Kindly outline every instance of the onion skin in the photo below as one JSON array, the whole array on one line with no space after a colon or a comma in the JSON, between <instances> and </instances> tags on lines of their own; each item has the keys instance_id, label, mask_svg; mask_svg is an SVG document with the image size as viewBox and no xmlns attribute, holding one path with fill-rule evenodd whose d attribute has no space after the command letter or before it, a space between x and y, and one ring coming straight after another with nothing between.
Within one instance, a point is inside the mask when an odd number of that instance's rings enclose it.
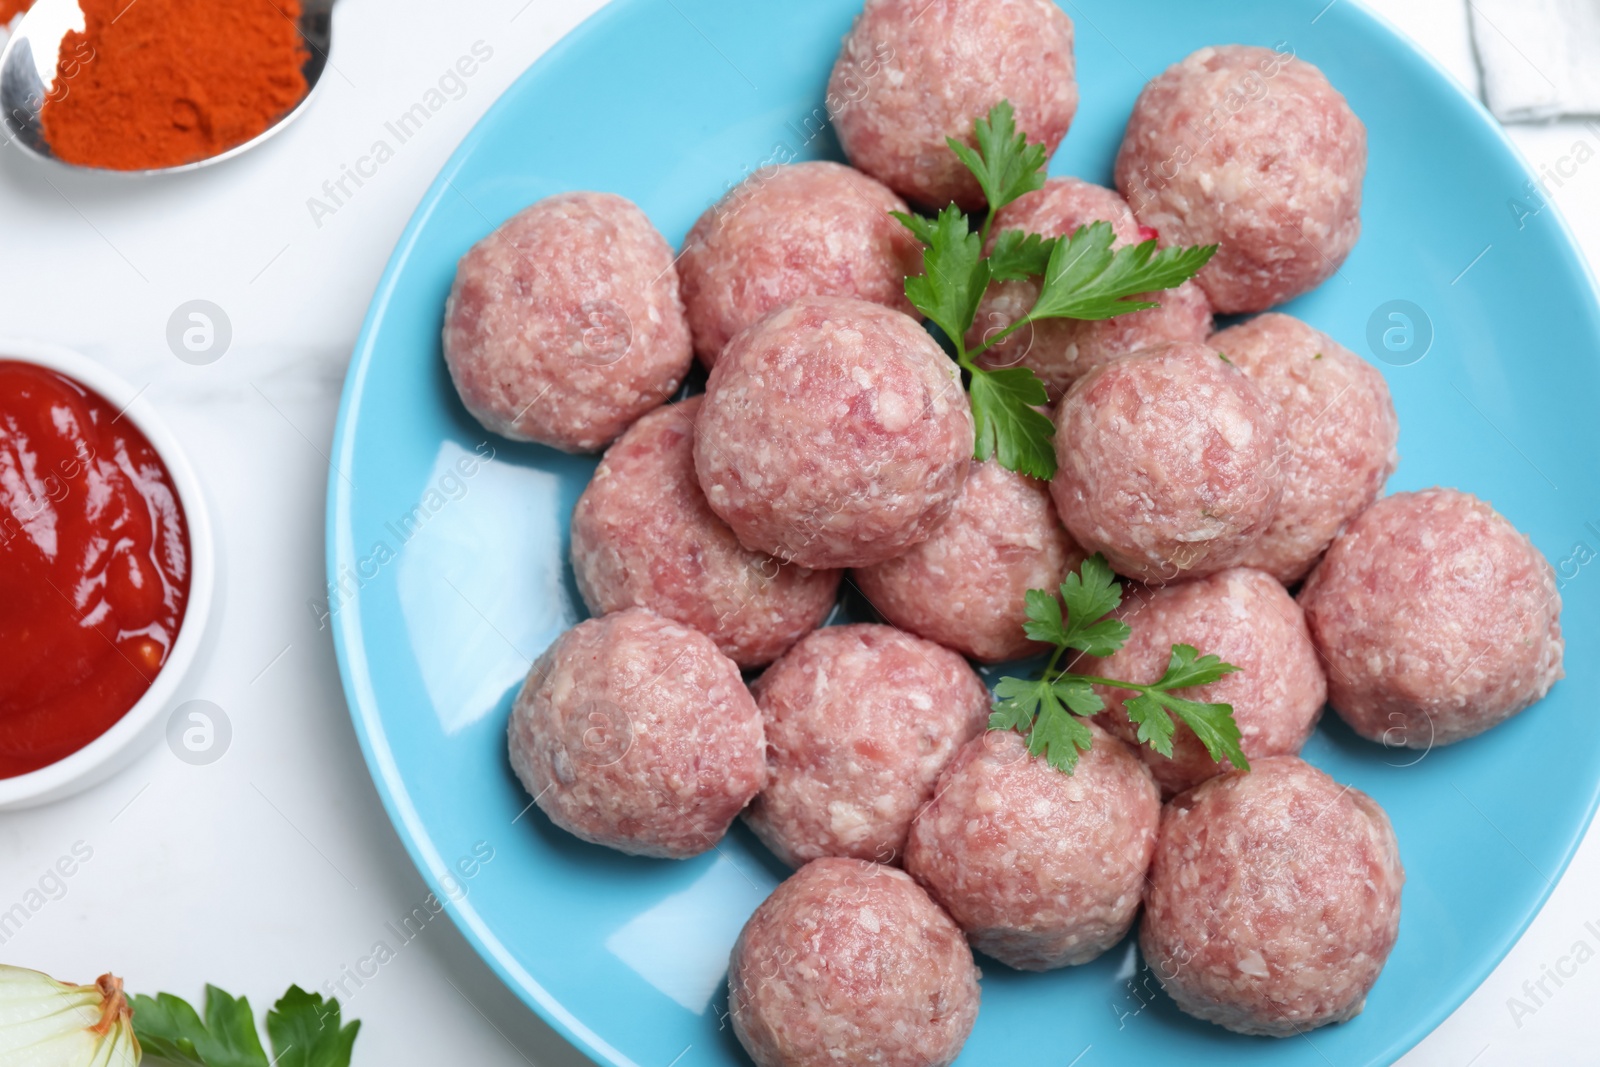
<instances>
[{"instance_id":1,"label":"onion skin","mask_svg":"<svg viewBox=\"0 0 1600 1067\"><path fill-rule=\"evenodd\" d=\"M132 1012L124 994L121 980L110 974L103 975L92 985L68 985L38 971L0 965L0 1062L9 1067L137 1067L142 1054L132 1026Z\"/></svg>"}]
</instances>

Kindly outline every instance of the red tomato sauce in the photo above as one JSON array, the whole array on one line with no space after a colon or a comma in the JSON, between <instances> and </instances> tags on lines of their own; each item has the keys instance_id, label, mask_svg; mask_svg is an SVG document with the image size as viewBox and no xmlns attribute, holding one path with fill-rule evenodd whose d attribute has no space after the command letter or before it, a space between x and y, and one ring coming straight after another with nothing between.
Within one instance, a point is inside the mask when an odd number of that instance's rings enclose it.
<instances>
[{"instance_id":1,"label":"red tomato sauce","mask_svg":"<svg viewBox=\"0 0 1600 1067\"><path fill-rule=\"evenodd\" d=\"M107 400L59 373L27 363L0 359L0 777L11 777L44 767L82 748L114 725L146 692L172 652L189 594L190 544L181 504L168 470L144 435Z\"/></svg>"}]
</instances>

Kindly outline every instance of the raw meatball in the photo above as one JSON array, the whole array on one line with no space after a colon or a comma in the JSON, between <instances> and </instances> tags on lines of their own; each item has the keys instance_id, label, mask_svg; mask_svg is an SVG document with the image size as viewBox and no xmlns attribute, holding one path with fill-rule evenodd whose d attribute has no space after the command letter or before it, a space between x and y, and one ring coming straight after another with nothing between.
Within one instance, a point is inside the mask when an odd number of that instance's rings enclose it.
<instances>
[{"instance_id":1,"label":"raw meatball","mask_svg":"<svg viewBox=\"0 0 1600 1067\"><path fill-rule=\"evenodd\" d=\"M1386 745L1425 749L1475 736L1541 699L1562 676L1564 645L1559 622L1561 603L1552 567L1527 538L1482 500L1454 489L1433 489L1380 499L1352 522L1310 576L1300 596L1314 640L1327 662L1331 704L1358 734Z\"/></svg>"},{"instance_id":2,"label":"raw meatball","mask_svg":"<svg viewBox=\"0 0 1600 1067\"><path fill-rule=\"evenodd\" d=\"M975 1021L979 1003L978 970L959 928L904 872L859 860L831 858L814 860L781 884L747 921L732 951L729 966L729 1012L735 1034L757 1067L948 1067L958 1055Z\"/></svg>"},{"instance_id":3,"label":"raw meatball","mask_svg":"<svg viewBox=\"0 0 1600 1067\"><path fill-rule=\"evenodd\" d=\"M1187 1013L1241 1033L1285 1037L1358 1015L1396 939L1404 874L1391 824L1383 809L1363 792L1341 785L1294 756L1274 756L1253 763L1251 772L1230 771L1173 800L1163 816L1146 896L1139 943L1146 962L1173 1000Z\"/></svg>"},{"instance_id":4,"label":"raw meatball","mask_svg":"<svg viewBox=\"0 0 1600 1067\"><path fill-rule=\"evenodd\" d=\"M1051 502L1047 483L1009 470L995 461L973 462L957 507L927 540L894 559L855 571L852 577L865 598L891 624L986 662L1001 662L1048 650L1025 636L1025 595L1028 589L1055 590L1068 571L1076 569L1085 557L1064 530Z\"/></svg>"},{"instance_id":5,"label":"raw meatball","mask_svg":"<svg viewBox=\"0 0 1600 1067\"><path fill-rule=\"evenodd\" d=\"M806 295L852 296L913 314L904 290L904 277L922 272L921 247L889 212L909 210L905 202L877 181L838 162L809 162L770 168L752 175L703 215L690 232L678 263L683 297L699 358L709 368L732 337L780 306Z\"/></svg>"},{"instance_id":6,"label":"raw meatball","mask_svg":"<svg viewBox=\"0 0 1600 1067\"><path fill-rule=\"evenodd\" d=\"M1220 244L1219 252L1197 278L1218 314L1260 311L1311 290L1336 271L1359 237L1361 195L1367 155L1365 127L1318 68L1289 54L1249 45L1203 47L1148 83L1136 102L1115 164L1116 184L1143 223L1157 229L1171 244Z\"/></svg>"},{"instance_id":7,"label":"raw meatball","mask_svg":"<svg viewBox=\"0 0 1600 1067\"><path fill-rule=\"evenodd\" d=\"M816 569L869 565L893 557L928 537L954 506L966 476L974 441L973 419L954 364L915 320L896 311L850 297L803 297L743 332L724 350L709 378L695 438L695 467L711 507L733 530L745 547Z\"/></svg>"},{"instance_id":8,"label":"raw meatball","mask_svg":"<svg viewBox=\"0 0 1600 1067\"><path fill-rule=\"evenodd\" d=\"M1067 132L1079 102L1074 70L1072 22L1053 0L868 0L843 44L828 85L828 99L840 143L852 163L913 202L938 209L953 201L970 211L986 203L978 183L946 144L947 136L973 145L973 124L1004 99L1012 102L1018 128L1053 153Z\"/></svg>"},{"instance_id":9,"label":"raw meatball","mask_svg":"<svg viewBox=\"0 0 1600 1067\"><path fill-rule=\"evenodd\" d=\"M1057 403L1072 383L1086 372L1129 352L1172 341L1202 342L1212 330L1211 308L1203 292L1192 280L1173 289L1143 295L1161 306L1102 320L1049 319L1020 329L981 354L978 362L992 368L1020 365L1028 367L1045 383L1051 404ZM1073 178L1049 178L1044 187L1020 198L997 214L988 247L1007 229L1051 237L1072 235L1081 227L1101 220L1112 224L1117 247L1157 238L1156 232L1140 227L1127 203L1114 191ZM992 283L981 303L968 338L969 347L996 335L1027 314L1036 302L1041 287L1036 279Z\"/></svg>"},{"instance_id":10,"label":"raw meatball","mask_svg":"<svg viewBox=\"0 0 1600 1067\"><path fill-rule=\"evenodd\" d=\"M519 780L553 822L580 838L633 854L671 858L687 858L713 847L766 780L762 718L736 667L705 635L639 608L585 621L562 635L535 663L514 704L509 729L510 760Z\"/></svg>"},{"instance_id":11,"label":"raw meatball","mask_svg":"<svg viewBox=\"0 0 1600 1067\"><path fill-rule=\"evenodd\" d=\"M1156 683L1166 671L1174 644L1187 644L1241 669L1208 685L1177 691L1176 695L1197 701L1230 703L1242 734L1241 747L1252 764L1260 757L1297 754L1318 722L1327 696L1327 683L1301 609L1279 583L1263 571L1238 567L1204 578L1154 589L1134 588L1116 615L1130 625L1133 633L1122 649L1084 672L1142 684ZM1167 798L1224 771L1190 729L1179 721L1172 739L1173 757L1165 757L1145 745L1138 749ZM1108 708L1098 717L1102 725L1130 743L1137 743L1137 729L1128 719L1123 705L1134 693L1099 687Z\"/></svg>"},{"instance_id":12,"label":"raw meatball","mask_svg":"<svg viewBox=\"0 0 1600 1067\"><path fill-rule=\"evenodd\" d=\"M766 724L768 785L744 814L749 825L777 856L793 867L822 856L837 855L890 863L900 858L912 818L932 794L938 776L960 746L987 726L990 692L959 654L883 625L857 624L819 629L806 637L756 681L754 691Z\"/></svg>"},{"instance_id":13,"label":"raw meatball","mask_svg":"<svg viewBox=\"0 0 1600 1067\"><path fill-rule=\"evenodd\" d=\"M823 622L835 603L840 571L814 571L742 548L731 530L712 513L696 480L693 461L694 422L703 398L696 396L644 416L609 448L573 511L571 557L579 590L590 611L597 615L640 606L701 631L742 668L766 665Z\"/></svg>"},{"instance_id":14,"label":"raw meatball","mask_svg":"<svg viewBox=\"0 0 1600 1067\"><path fill-rule=\"evenodd\" d=\"M1281 416L1244 374L1201 344L1179 343L1148 349L1103 366L1080 379L1057 408L1055 445L1059 466L1050 488L1064 525L1086 552L1102 552L1117 572L1148 583L1200 576L1234 565L1254 548L1274 516L1281 491L1281 474L1271 462L1282 446Z\"/></svg>"},{"instance_id":15,"label":"raw meatball","mask_svg":"<svg viewBox=\"0 0 1600 1067\"><path fill-rule=\"evenodd\" d=\"M966 930L973 947L1019 969L1038 971L1088 962L1119 942L1127 932L1141 903L1145 875L1154 849L1162 805L1152 777L1126 745L1091 724L1094 740L1070 776L1029 755L1024 739L1013 731L994 731L968 742L940 779L935 799L917 816L908 842L905 867Z\"/></svg>"},{"instance_id":16,"label":"raw meatball","mask_svg":"<svg viewBox=\"0 0 1600 1067\"><path fill-rule=\"evenodd\" d=\"M605 446L642 414L670 399L692 362L689 332L679 294L672 250L638 207L620 196L575 191L550 197L519 213L473 247L461 260L446 306L443 348L450 375L467 410L491 431L516 440L535 441L569 452L592 452Z\"/></svg>"},{"instance_id":17,"label":"raw meatball","mask_svg":"<svg viewBox=\"0 0 1600 1067\"><path fill-rule=\"evenodd\" d=\"M1209 343L1248 376L1282 412L1286 444L1277 464L1283 475L1283 492L1277 512L1264 537L1245 558L1244 563L1267 571L1288 585L1305 576L1341 528L1376 499L1397 464L1398 420L1387 385L1379 370L1312 327L1286 314L1269 313L1213 335Z\"/></svg>"}]
</instances>

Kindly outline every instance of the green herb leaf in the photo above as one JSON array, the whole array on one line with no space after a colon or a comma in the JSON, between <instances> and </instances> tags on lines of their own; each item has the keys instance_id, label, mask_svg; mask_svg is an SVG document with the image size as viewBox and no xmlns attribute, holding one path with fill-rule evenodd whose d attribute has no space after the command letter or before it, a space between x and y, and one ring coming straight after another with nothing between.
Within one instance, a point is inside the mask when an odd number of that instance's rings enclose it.
<instances>
[{"instance_id":1,"label":"green herb leaf","mask_svg":"<svg viewBox=\"0 0 1600 1067\"><path fill-rule=\"evenodd\" d=\"M1034 407L1049 402L1045 388L1032 371L1020 366L996 370L970 369L969 395L975 426L975 457L983 461L995 454L1003 467L1044 480L1051 478L1057 470L1053 439L1054 428L1050 419Z\"/></svg>"},{"instance_id":2,"label":"green herb leaf","mask_svg":"<svg viewBox=\"0 0 1600 1067\"><path fill-rule=\"evenodd\" d=\"M1044 185L1047 150L1018 131L1012 106L1004 100L974 124L975 148L949 137L948 144L981 185L990 210L977 231L968 216L952 203L932 219L901 212L893 214L923 246L923 273L905 278L905 295L922 315L938 325L954 346L957 360L967 375L975 426L974 456L982 461L994 456L1005 468L1048 480L1056 470L1051 421L1035 408L1048 402L1048 393L1031 371L1020 366L991 371L977 366L972 357L1020 327L1044 318L1103 318L1156 306L1152 301L1131 299L1134 295L1179 284L1204 266L1216 248L1156 250L1154 241L1112 252L1114 236L1109 223L1097 222L1064 239L1012 230L1000 233L988 258L983 248L998 211L1019 197ZM992 280L1015 280L1042 275L1040 296L1028 316L968 349L966 341L985 291ZM1117 641L1112 627L1102 627L1086 638L1098 648Z\"/></svg>"},{"instance_id":3,"label":"green herb leaf","mask_svg":"<svg viewBox=\"0 0 1600 1067\"><path fill-rule=\"evenodd\" d=\"M1040 706L1040 712L1028 736L1028 750L1032 756L1044 755L1048 763L1057 770L1071 774L1077 765L1079 751L1087 751L1091 748L1093 737L1088 727L1059 701L1054 687L1048 687Z\"/></svg>"},{"instance_id":4,"label":"green herb leaf","mask_svg":"<svg viewBox=\"0 0 1600 1067\"><path fill-rule=\"evenodd\" d=\"M1057 240L1017 230L1005 230L1000 232L988 257L992 279L996 281L1020 280L1045 274Z\"/></svg>"},{"instance_id":5,"label":"green herb leaf","mask_svg":"<svg viewBox=\"0 0 1600 1067\"><path fill-rule=\"evenodd\" d=\"M1038 589L1026 591L1024 631L1029 638L1057 646L1041 678L1003 677L996 686L989 728L1017 730L1027 738L1030 754L1045 754L1051 766L1070 774L1076 768L1078 750L1089 751L1093 735L1079 717L1090 717L1105 709L1095 685L1130 691L1122 706L1137 729L1137 739L1164 756L1171 757L1177 718L1190 727L1216 761L1226 759L1239 769L1250 769L1240 746L1241 734L1229 704L1193 701L1173 695L1175 691L1210 684L1240 669L1188 644L1174 644L1166 671L1158 681L1149 685L1075 673L1057 666L1066 650L1075 649L1097 657L1110 656L1125 644L1132 631L1123 620L1107 617L1122 605L1122 587L1104 557L1098 554L1088 558L1059 585L1059 597Z\"/></svg>"},{"instance_id":6,"label":"green herb leaf","mask_svg":"<svg viewBox=\"0 0 1600 1067\"><path fill-rule=\"evenodd\" d=\"M207 985L205 1022L185 1000L163 992L153 998L137 994L131 998L135 1033L148 1060L188 1067L349 1067L353 1045L361 1023L341 1024L339 1002L292 986L267 1014L267 1029L275 1055L270 1062L261 1043L249 1002Z\"/></svg>"},{"instance_id":7,"label":"green herb leaf","mask_svg":"<svg viewBox=\"0 0 1600 1067\"><path fill-rule=\"evenodd\" d=\"M360 1027L359 1020L341 1026L341 1009L337 999L324 999L321 995L307 992L295 985L290 988L267 1015L266 1025L275 1055L274 1067L349 1067L353 1045Z\"/></svg>"},{"instance_id":8,"label":"green herb leaf","mask_svg":"<svg viewBox=\"0 0 1600 1067\"><path fill-rule=\"evenodd\" d=\"M1231 705L1224 703L1204 703L1178 698L1163 694L1155 694L1156 698L1171 711L1179 716L1200 740L1213 760L1227 759L1235 768L1248 771L1251 767L1240 746L1241 733L1232 713Z\"/></svg>"},{"instance_id":9,"label":"green herb leaf","mask_svg":"<svg viewBox=\"0 0 1600 1067\"><path fill-rule=\"evenodd\" d=\"M1025 615L1024 632L1029 639L1054 645L1065 644L1066 630L1063 621L1061 601L1045 590L1030 589L1025 592Z\"/></svg>"},{"instance_id":10,"label":"green herb leaf","mask_svg":"<svg viewBox=\"0 0 1600 1067\"><path fill-rule=\"evenodd\" d=\"M1031 727L1049 685L1041 680L1029 680L1006 675L997 681L994 691L995 699L991 706L990 729L1015 729L1026 734Z\"/></svg>"},{"instance_id":11,"label":"green herb leaf","mask_svg":"<svg viewBox=\"0 0 1600 1067\"><path fill-rule=\"evenodd\" d=\"M261 1043L247 998L235 998L214 986L206 985L206 1017L203 1023L193 1008L180 998L162 992L155 999L137 994L131 1000L135 1033L147 1055L177 1064L204 1067L270 1067Z\"/></svg>"},{"instance_id":12,"label":"green herb leaf","mask_svg":"<svg viewBox=\"0 0 1600 1067\"><path fill-rule=\"evenodd\" d=\"M1175 729L1175 723L1158 700L1147 694L1140 694L1125 700L1124 708L1131 722L1138 726L1137 738L1140 743L1148 744L1161 755L1170 757L1172 753L1172 739Z\"/></svg>"},{"instance_id":13,"label":"green herb leaf","mask_svg":"<svg viewBox=\"0 0 1600 1067\"><path fill-rule=\"evenodd\" d=\"M1093 734L1077 716L1090 716L1104 709L1103 702L1088 683L1075 680L1050 682L1044 679L1029 680L1008 676L1000 679L996 686L989 729L1016 730L1024 735L1030 755L1044 755L1052 767L1069 774L1076 768L1079 752L1091 749Z\"/></svg>"},{"instance_id":14,"label":"green herb leaf","mask_svg":"<svg viewBox=\"0 0 1600 1067\"><path fill-rule=\"evenodd\" d=\"M1057 241L1050 257L1038 301L1027 317L1031 321L1053 318L1067 318L1085 320L1103 319L1158 306L1154 301L1132 299L1138 294L1174 287L1194 276L1214 255L1218 246L1174 247L1158 250L1154 239L1112 251L1115 235L1109 222L1098 221L1079 228L1070 239Z\"/></svg>"},{"instance_id":15,"label":"green herb leaf","mask_svg":"<svg viewBox=\"0 0 1600 1067\"><path fill-rule=\"evenodd\" d=\"M1166 691L1193 687L1213 683L1228 674L1238 672L1240 668L1223 662L1217 655L1200 656L1196 648L1187 644L1178 644L1173 646L1169 664L1161 679L1155 684L1155 688Z\"/></svg>"},{"instance_id":16,"label":"green herb leaf","mask_svg":"<svg viewBox=\"0 0 1600 1067\"><path fill-rule=\"evenodd\" d=\"M1070 677L1064 680L1058 680L1053 686L1053 692L1061 702L1075 714L1086 717L1095 715L1104 709L1105 705L1102 699L1094 690L1090 683L1082 679Z\"/></svg>"},{"instance_id":17,"label":"green herb leaf","mask_svg":"<svg viewBox=\"0 0 1600 1067\"><path fill-rule=\"evenodd\" d=\"M1240 746L1241 735L1229 704L1200 702L1173 696L1173 691L1210 684L1240 669L1213 655L1201 656L1192 645L1178 644L1173 646L1169 664L1161 679L1149 686L1134 687L1139 693L1124 703L1129 719L1139 727L1138 739L1163 755L1171 756L1171 739L1176 726L1168 712L1176 715L1196 734L1214 760L1226 759L1236 767L1248 770L1249 766Z\"/></svg>"},{"instance_id":18,"label":"green herb leaf","mask_svg":"<svg viewBox=\"0 0 1600 1067\"><path fill-rule=\"evenodd\" d=\"M138 995L130 997L136 1038L140 1043L145 1060L191 1067L205 1067L192 1038L179 1035L200 1032L205 1028L192 1008L185 1002L166 994L160 994L154 999ZM165 1002L176 1001L182 1008L178 1010Z\"/></svg>"},{"instance_id":19,"label":"green herb leaf","mask_svg":"<svg viewBox=\"0 0 1600 1067\"><path fill-rule=\"evenodd\" d=\"M902 224L921 244L928 246L934 244L934 221L923 216L896 211L889 213Z\"/></svg>"},{"instance_id":20,"label":"green herb leaf","mask_svg":"<svg viewBox=\"0 0 1600 1067\"><path fill-rule=\"evenodd\" d=\"M988 265L982 255L982 238L971 230L967 217L952 204L945 208L933 222L920 227L909 221L916 217L895 212L896 217L924 242L924 274L906 277L905 293L915 307L959 343L970 328L990 277Z\"/></svg>"},{"instance_id":21,"label":"green herb leaf","mask_svg":"<svg viewBox=\"0 0 1600 1067\"><path fill-rule=\"evenodd\" d=\"M1041 188L1045 180L1046 146L1041 143L1028 143L1024 134L1017 130L1012 105L1004 99L992 108L988 116L974 121L975 149L952 137L946 142L977 179L983 191L991 213L996 212L1026 193Z\"/></svg>"},{"instance_id":22,"label":"green herb leaf","mask_svg":"<svg viewBox=\"0 0 1600 1067\"><path fill-rule=\"evenodd\" d=\"M1069 623L1062 638L1056 643L1099 657L1109 656L1122 647L1130 635L1131 629L1123 621L1102 618L1119 607L1122 599L1121 587L1103 556L1098 553L1084 560L1078 572L1070 573L1060 586L1062 601L1066 606Z\"/></svg>"}]
</instances>

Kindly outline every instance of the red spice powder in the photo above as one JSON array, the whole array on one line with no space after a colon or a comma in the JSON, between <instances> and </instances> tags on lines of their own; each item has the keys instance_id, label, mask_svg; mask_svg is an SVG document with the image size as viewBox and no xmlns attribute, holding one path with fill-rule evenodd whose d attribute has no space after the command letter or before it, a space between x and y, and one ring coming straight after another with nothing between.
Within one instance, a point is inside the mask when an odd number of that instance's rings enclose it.
<instances>
[{"instance_id":1,"label":"red spice powder","mask_svg":"<svg viewBox=\"0 0 1600 1067\"><path fill-rule=\"evenodd\" d=\"M307 53L297 27L301 0L79 0L85 15L85 30L65 37L54 95L40 111L45 137L54 155L68 162L109 169L132 170L175 166L205 158L257 136L298 103L307 91L301 68Z\"/></svg>"},{"instance_id":2,"label":"red spice powder","mask_svg":"<svg viewBox=\"0 0 1600 1067\"><path fill-rule=\"evenodd\" d=\"M0 26L7 24L18 14L24 12L30 7L34 0L0 0Z\"/></svg>"}]
</instances>

